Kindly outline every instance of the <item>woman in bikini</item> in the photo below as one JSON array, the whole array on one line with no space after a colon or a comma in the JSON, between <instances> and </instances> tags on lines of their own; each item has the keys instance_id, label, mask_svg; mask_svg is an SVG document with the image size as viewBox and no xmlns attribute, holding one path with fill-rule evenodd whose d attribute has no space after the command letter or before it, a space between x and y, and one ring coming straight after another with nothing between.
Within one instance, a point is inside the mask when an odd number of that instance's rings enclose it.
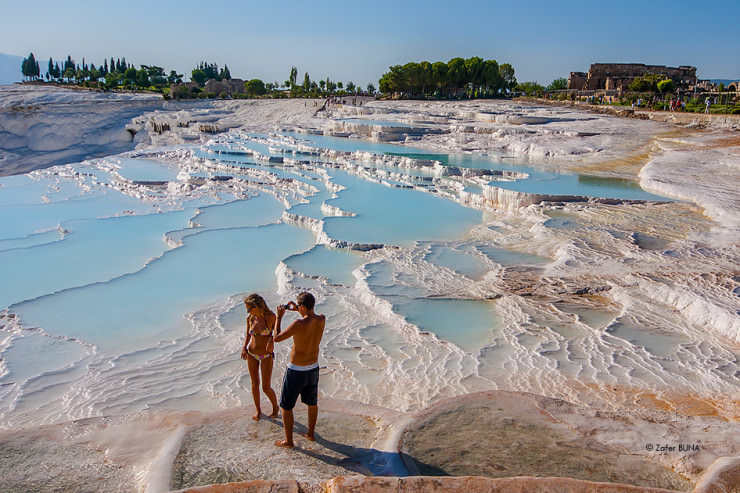
<instances>
[{"instance_id":1,"label":"woman in bikini","mask_svg":"<svg viewBox=\"0 0 740 493\"><path fill-rule=\"evenodd\" d=\"M246 297L244 302L248 314L246 336L240 358L247 361L251 382L251 386L256 412L252 419L259 420L261 416L260 395L260 375L262 380L262 389L272 404L272 413L268 416L275 418L278 414L278 407L276 395L270 385L274 359L274 344L272 331L275 323L276 317L266 304L264 300L260 295L253 293Z\"/></svg>"}]
</instances>

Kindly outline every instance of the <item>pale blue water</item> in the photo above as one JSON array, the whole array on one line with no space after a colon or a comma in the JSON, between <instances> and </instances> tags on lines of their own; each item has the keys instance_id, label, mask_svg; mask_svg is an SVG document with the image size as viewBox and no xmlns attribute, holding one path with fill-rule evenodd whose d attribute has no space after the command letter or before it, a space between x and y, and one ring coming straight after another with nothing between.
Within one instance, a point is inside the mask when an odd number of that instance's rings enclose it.
<instances>
[{"instance_id":1,"label":"pale blue water","mask_svg":"<svg viewBox=\"0 0 740 493\"><path fill-rule=\"evenodd\" d=\"M362 256L358 253L346 250L328 248L323 245L316 245L309 251L289 257L283 262L292 269L309 276L320 276L325 277L332 283L342 284L346 286L353 286L357 280L351 273L365 262Z\"/></svg>"},{"instance_id":2,"label":"pale blue water","mask_svg":"<svg viewBox=\"0 0 740 493\"><path fill-rule=\"evenodd\" d=\"M69 221L62 224L69 232L63 240L28 248L20 248L0 254L0 276L14 281L0 283L0 305L5 307L49 293L97 282L104 282L123 273L134 272L142 268L149 259L160 256L167 248L161 238L168 231L185 227L192 211L174 211L169 213L128 216L95 220L91 219Z\"/></svg>"},{"instance_id":3,"label":"pale blue water","mask_svg":"<svg viewBox=\"0 0 740 493\"><path fill-rule=\"evenodd\" d=\"M465 251L443 245L432 245L426 259L434 264L446 267L458 273L475 280L480 280L485 274L489 270L490 266L477 256Z\"/></svg>"},{"instance_id":4,"label":"pale blue water","mask_svg":"<svg viewBox=\"0 0 740 493\"><path fill-rule=\"evenodd\" d=\"M178 165L147 159L132 159L128 158L119 160L119 164L120 168L118 172L122 177L134 181L172 181L176 180L179 169Z\"/></svg>"},{"instance_id":5,"label":"pale blue water","mask_svg":"<svg viewBox=\"0 0 740 493\"><path fill-rule=\"evenodd\" d=\"M552 260L468 239L484 219L481 211L463 206L441 194L429 168L404 168L362 161L355 164L403 175L375 181L354 174L316 152L297 152L295 142L324 150L359 151L441 161L443 165L525 172L532 178L495 185L528 188L536 193L586 195L598 192L609 198L647 197L634 183L547 173L528 166L497 162L483 156L433 154L406 146L290 132L274 138L260 133L204 146L195 151L196 156L239 166L229 171L195 168L190 177L233 176L234 180L207 181L202 187L182 182L177 163L146 159L111 157L106 164L120 165L119 174L133 182L172 182L183 189L177 196L156 185L138 189L139 197L119 191L109 173L93 162L69 165L81 175L46 171L33 180L27 176L0 177L0 309L8 308L24 327L38 331L16 334L0 354L6 373L0 373L0 389L16 389L21 395L18 401L0 401L0 415L10 420L20 408L30 415L39 401L44 410L66 405L70 382L82 374L102 388L82 397L93 415L100 401L115 408L117 381L108 382L95 365L114 368L139 379L152 361L168 360L167 348L175 347L178 357L230 361L222 367L215 363L183 388L212 390L191 402L178 391L180 375L174 375L157 398L142 394L134 400L144 409L172 399L174 408L197 408L215 397L236 392L223 372L239 371L238 352L242 340L243 310L239 298L250 291L262 292L272 304L291 295L285 290L310 289L319 295L319 309L334 317L326 338L347 341L328 352L327 358L353 353L353 364L378 370L379 360L354 349L361 335L393 355L405 356L409 348L387 318L347 322L348 307L382 301L417 330L430 333L474 356L502 332L496 301L443 298L433 287L443 267L455 272L460 283L481 281L495 265L541 268ZM392 261L377 253L343 250L316 243L320 236L317 227L331 240L386 246L399 257ZM312 168L256 160L237 148L242 145L265 156L304 158ZM652 344L627 327L614 325L612 332L645 344ZM413 261L404 252L422 248L423 274L415 273ZM325 217L322 203L353 213L354 217ZM356 376L360 382L382 382L385 374L369 372ZM296 280L281 279L282 263L299 274ZM566 227L568 217L552 215L552 227ZM33 381L33 399L25 400L23 388ZM354 326L359 336L333 333ZM284 211L299 217L298 221L283 222ZM417 191L404 184L406 180L429 190ZM599 319L602 314L582 313L583 319ZM200 343L182 343L197 333ZM311 218L310 226L301 226L301 218ZM98 363L88 366L93 353ZM254 139L272 139L270 145Z\"/></svg>"},{"instance_id":6,"label":"pale blue water","mask_svg":"<svg viewBox=\"0 0 740 493\"><path fill-rule=\"evenodd\" d=\"M338 193L339 197L328 202L345 211L357 213L357 217L334 217L326 219L325 231L333 238L358 243L378 243L394 245L409 245L415 241L459 237L473 226L481 222L481 213L423 192L386 186L366 181L358 177L338 171L333 171L334 181L350 189Z\"/></svg>"},{"instance_id":7,"label":"pale blue water","mask_svg":"<svg viewBox=\"0 0 740 493\"><path fill-rule=\"evenodd\" d=\"M144 341L151 344L182 331L185 325L181 315L199 307L240 292L275 290L274 269L279 262L294 252L308 249L312 244L313 236L303 230L283 225L270 225L262 227L207 231L186 237L184 247L167 251L162 257L151 262L143 270L105 282L63 292L56 295L18 304L11 307L27 325L44 327L51 334L62 334L91 342L106 352L127 349L132 350Z\"/></svg>"},{"instance_id":8,"label":"pale blue water","mask_svg":"<svg viewBox=\"0 0 740 493\"><path fill-rule=\"evenodd\" d=\"M64 222L76 219L93 219L112 216L127 211L142 212L149 209L138 200L115 191L96 191L91 193L65 200L47 203L33 203L25 205L8 205L0 207L0 239L12 239L56 228Z\"/></svg>"},{"instance_id":9,"label":"pale blue water","mask_svg":"<svg viewBox=\"0 0 740 493\"><path fill-rule=\"evenodd\" d=\"M240 200L201 208L202 212L195 217L195 221L201 226L208 229L217 229L259 226L277 222L281 217L285 206L270 194L261 194L248 200Z\"/></svg>"},{"instance_id":10,"label":"pale blue water","mask_svg":"<svg viewBox=\"0 0 740 493\"><path fill-rule=\"evenodd\" d=\"M396 309L405 316L408 321L433 333L442 339L453 343L468 352L475 353L485 344L493 340L500 329L500 319L495 310L493 302L450 299L434 299L422 298L396 304Z\"/></svg>"}]
</instances>

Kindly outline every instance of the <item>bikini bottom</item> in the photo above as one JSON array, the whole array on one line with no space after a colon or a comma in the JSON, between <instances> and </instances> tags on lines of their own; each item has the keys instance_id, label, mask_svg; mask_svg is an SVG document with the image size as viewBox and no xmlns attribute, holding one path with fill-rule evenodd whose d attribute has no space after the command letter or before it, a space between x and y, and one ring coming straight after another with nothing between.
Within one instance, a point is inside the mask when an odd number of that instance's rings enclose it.
<instances>
[{"instance_id":1,"label":"bikini bottom","mask_svg":"<svg viewBox=\"0 0 740 493\"><path fill-rule=\"evenodd\" d=\"M272 353L268 353L260 355L247 350L248 355L252 357L257 361L261 361L269 357L274 357L274 352Z\"/></svg>"}]
</instances>

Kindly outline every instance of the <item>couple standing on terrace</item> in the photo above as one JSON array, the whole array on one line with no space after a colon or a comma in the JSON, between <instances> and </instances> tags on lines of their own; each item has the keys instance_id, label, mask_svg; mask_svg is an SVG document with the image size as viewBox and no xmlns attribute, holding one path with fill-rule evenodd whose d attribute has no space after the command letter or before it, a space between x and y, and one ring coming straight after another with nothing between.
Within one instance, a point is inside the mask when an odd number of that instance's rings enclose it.
<instances>
[{"instance_id":1,"label":"couple standing on terrace","mask_svg":"<svg viewBox=\"0 0 740 493\"><path fill-rule=\"evenodd\" d=\"M244 302L248 314L247 321L247 331L241 354L242 359L247 360L256 412L252 419L259 420L261 416L260 395L260 375L262 382L262 389L272 404L272 412L269 417L276 418L278 414L278 405L276 395L271 386L271 379L274 361L274 342L281 342L293 336L293 344L289 362L284 378L279 406L282 411L285 440L277 440L274 445L291 448L294 446L293 437L293 409L299 395L308 408L308 430L305 437L313 442L318 412L318 389L319 371L318 360L319 346L325 326L325 316L314 313L315 299L309 292L301 292L295 302L291 301L277 307L277 315L273 313L259 294L254 293L247 296ZM285 330L281 332L281 321L286 311L297 311L302 318L291 323Z\"/></svg>"}]
</instances>

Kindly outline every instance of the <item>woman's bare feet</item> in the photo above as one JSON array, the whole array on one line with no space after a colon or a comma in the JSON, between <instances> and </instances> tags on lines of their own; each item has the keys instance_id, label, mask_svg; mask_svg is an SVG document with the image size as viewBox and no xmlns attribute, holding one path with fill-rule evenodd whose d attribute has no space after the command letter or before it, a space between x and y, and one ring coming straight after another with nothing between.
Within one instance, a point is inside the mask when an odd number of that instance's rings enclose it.
<instances>
[{"instance_id":1,"label":"woman's bare feet","mask_svg":"<svg viewBox=\"0 0 740 493\"><path fill-rule=\"evenodd\" d=\"M288 448L292 449L294 446L294 444L293 443L289 443L285 440L278 440L274 442L274 445L280 447Z\"/></svg>"},{"instance_id":2,"label":"woman's bare feet","mask_svg":"<svg viewBox=\"0 0 740 493\"><path fill-rule=\"evenodd\" d=\"M277 408L273 408L273 410L271 414L268 416L271 418L277 418L278 416L278 410Z\"/></svg>"},{"instance_id":3,"label":"woman's bare feet","mask_svg":"<svg viewBox=\"0 0 740 493\"><path fill-rule=\"evenodd\" d=\"M304 437L308 440L314 442L315 440L314 434L313 433L309 434L308 432L304 433L300 433L300 435Z\"/></svg>"},{"instance_id":4,"label":"woman's bare feet","mask_svg":"<svg viewBox=\"0 0 740 493\"><path fill-rule=\"evenodd\" d=\"M259 421L261 417L261 411L259 410L257 410L255 414L250 418L255 421Z\"/></svg>"}]
</instances>

